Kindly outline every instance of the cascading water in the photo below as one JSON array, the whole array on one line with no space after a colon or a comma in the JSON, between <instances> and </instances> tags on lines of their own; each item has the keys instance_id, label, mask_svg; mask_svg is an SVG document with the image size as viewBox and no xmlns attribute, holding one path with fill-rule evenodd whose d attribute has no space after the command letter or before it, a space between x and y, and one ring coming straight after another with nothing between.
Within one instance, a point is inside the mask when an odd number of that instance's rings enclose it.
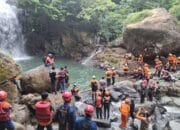
<instances>
[{"instance_id":1,"label":"cascading water","mask_svg":"<svg viewBox=\"0 0 180 130\"><path fill-rule=\"evenodd\" d=\"M25 40L23 35L22 34L21 26L19 23L18 17L17 14L18 10L16 6L12 5L9 4L7 0L0 0L0 47L1 51L6 52L4 53L9 53L14 59L19 58L26 57L26 54L24 48Z\"/></svg>"}]
</instances>

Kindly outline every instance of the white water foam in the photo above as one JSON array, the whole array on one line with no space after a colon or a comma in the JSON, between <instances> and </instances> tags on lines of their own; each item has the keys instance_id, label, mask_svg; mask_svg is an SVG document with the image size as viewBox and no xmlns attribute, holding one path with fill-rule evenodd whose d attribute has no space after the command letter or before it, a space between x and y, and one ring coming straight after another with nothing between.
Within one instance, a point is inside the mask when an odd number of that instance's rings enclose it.
<instances>
[{"instance_id":1,"label":"white water foam","mask_svg":"<svg viewBox=\"0 0 180 130\"><path fill-rule=\"evenodd\" d=\"M26 58L27 56L25 52L24 46L25 42L24 35L23 37L22 31L20 23L19 25L18 14L17 16L18 11L17 7L13 5L11 5L6 1L8 0L0 0L0 49L4 51L6 53L10 55L14 58Z\"/></svg>"}]
</instances>

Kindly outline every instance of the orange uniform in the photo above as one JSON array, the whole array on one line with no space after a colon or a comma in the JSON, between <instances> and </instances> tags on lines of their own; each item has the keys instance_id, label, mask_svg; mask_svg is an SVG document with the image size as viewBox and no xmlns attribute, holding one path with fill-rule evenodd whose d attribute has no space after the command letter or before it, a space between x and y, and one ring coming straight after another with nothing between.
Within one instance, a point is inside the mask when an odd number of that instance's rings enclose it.
<instances>
[{"instance_id":1,"label":"orange uniform","mask_svg":"<svg viewBox=\"0 0 180 130\"><path fill-rule=\"evenodd\" d=\"M123 70L125 74L127 74L129 70L129 68L127 64L126 63L123 67Z\"/></svg>"},{"instance_id":2,"label":"orange uniform","mask_svg":"<svg viewBox=\"0 0 180 130\"><path fill-rule=\"evenodd\" d=\"M112 77L112 71L110 69L106 71L106 79L111 79Z\"/></svg>"},{"instance_id":3,"label":"orange uniform","mask_svg":"<svg viewBox=\"0 0 180 130\"><path fill-rule=\"evenodd\" d=\"M120 105L119 110L121 113L121 126L120 124L121 128L126 128L127 124L130 111L130 105L126 103L124 103Z\"/></svg>"}]
</instances>

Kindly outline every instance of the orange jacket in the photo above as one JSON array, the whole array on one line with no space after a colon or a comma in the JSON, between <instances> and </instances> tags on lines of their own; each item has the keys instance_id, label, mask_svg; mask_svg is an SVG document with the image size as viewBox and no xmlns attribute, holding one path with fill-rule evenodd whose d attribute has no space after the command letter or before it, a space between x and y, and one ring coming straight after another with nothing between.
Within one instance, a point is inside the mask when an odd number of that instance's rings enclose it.
<instances>
[{"instance_id":1,"label":"orange jacket","mask_svg":"<svg viewBox=\"0 0 180 130\"><path fill-rule=\"evenodd\" d=\"M127 115L129 115L130 110L130 106L127 104L121 104L119 108L119 110L122 114Z\"/></svg>"}]
</instances>

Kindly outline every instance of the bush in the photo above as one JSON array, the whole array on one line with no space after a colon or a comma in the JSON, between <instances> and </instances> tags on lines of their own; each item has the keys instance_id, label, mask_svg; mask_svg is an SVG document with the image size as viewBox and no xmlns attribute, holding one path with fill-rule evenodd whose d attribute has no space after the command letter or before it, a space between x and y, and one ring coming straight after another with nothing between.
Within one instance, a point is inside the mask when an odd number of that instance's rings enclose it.
<instances>
[{"instance_id":1,"label":"bush","mask_svg":"<svg viewBox=\"0 0 180 130\"><path fill-rule=\"evenodd\" d=\"M142 10L144 11L129 14L124 23L125 25L135 23L144 19L147 17L151 16L153 13L149 10Z\"/></svg>"},{"instance_id":2,"label":"bush","mask_svg":"<svg viewBox=\"0 0 180 130\"><path fill-rule=\"evenodd\" d=\"M170 9L170 13L177 18L180 23L180 4L177 5L175 5L171 8Z\"/></svg>"}]
</instances>

